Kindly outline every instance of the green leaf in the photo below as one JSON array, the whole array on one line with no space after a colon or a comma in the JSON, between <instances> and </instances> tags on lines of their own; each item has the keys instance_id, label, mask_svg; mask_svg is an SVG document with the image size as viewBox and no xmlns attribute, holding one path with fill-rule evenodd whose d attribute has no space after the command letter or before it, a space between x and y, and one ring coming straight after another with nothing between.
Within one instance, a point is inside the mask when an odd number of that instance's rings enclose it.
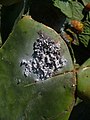
<instances>
[{"instance_id":1,"label":"green leaf","mask_svg":"<svg viewBox=\"0 0 90 120\"><path fill-rule=\"evenodd\" d=\"M9 6L9 5L15 4L15 3L20 2L21 0L0 0L0 4L4 5L4 6ZM23 1L23 0L22 1Z\"/></svg>"},{"instance_id":2,"label":"green leaf","mask_svg":"<svg viewBox=\"0 0 90 120\"><path fill-rule=\"evenodd\" d=\"M83 45L89 49L90 49L90 22L86 21L88 22L84 22L84 29L82 33L80 34L79 35L80 42L84 44Z\"/></svg>"},{"instance_id":3,"label":"green leaf","mask_svg":"<svg viewBox=\"0 0 90 120\"><path fill-rule=\"evenodd\" d=\"M55 0L54 3L54 5L60 9L66 16L72 19L73 19L81 20L83 17L83 13L82 15L83 8L84 8L82 4L76 1L71 1L65 0L67 1L63 0Z\"/></svg>"},{"instance_id":4,"label":"green leaf","mask_svg":"<svg viewBox=\"0 0 90 120\"><path fill-rule=\"evenodd\" d=\"M82 13L83 9L84 8L82 4L78 2L72 2L72 18L70 19L75 19L81 21L83 17L84 17Z\"/></svg>"},{"instance_id":5,"label":"green leaf","mask_svg":"<svg viewBox=\"0 0 90 120\"><path fill-rule=\"evenodd\" d=\"M72 9L71 11L72 6L71 2L67 0L55 0L54 2L54 6L60 9L66 16L71 18L72 16Z\"/></svg>"},{"instance_id":6,"label":"green leaf","mask_svg":"<svg viewBox=\"0 0 90 120\"><path fill-rule=\"evenodd\" d=\"M62 38L52 29L44 25L33 20L29 17L27 16L20 20L20 22L18 23L13 31L10 35L5 43L0 50L0 119L6 120L20 120L24 119L31 120L42 120L46 119L62 120L66 120L68 119L73 106L75 101L74 95L75 91L75 84L76 86L75 80L75 76L73 70L74 69L71 57L68 48ZM46 34L49 38L51 38L55 41L56 41L60 42L62 55L66 58L67 62L66 66L65 66L54 76L42 82L35 82L34 78L29 76L25 77L23 72L24 68L19 66L23 58L29 60L33 52L33 45L36 40L39 37L38 32L41 31Z\"/></svg>"}]
</instances>

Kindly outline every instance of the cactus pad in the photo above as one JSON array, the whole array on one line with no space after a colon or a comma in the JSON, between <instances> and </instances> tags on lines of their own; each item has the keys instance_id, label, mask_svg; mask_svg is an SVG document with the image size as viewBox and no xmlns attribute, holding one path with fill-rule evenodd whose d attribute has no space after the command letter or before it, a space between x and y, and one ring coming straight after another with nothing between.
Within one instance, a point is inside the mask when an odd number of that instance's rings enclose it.
<instances>
[{"instance_id":1,"label":"cactus pad","mask_svg":"<svg viewBox=\"0 0 90 120\"><path fill-rule=\"evenodd\" d=\"M0 50L0 119L15 120L26 120L24 119L31 120L68 120L69 116L74 104L75 100L75 84L76 86L75 79L74 68L73 64L68 48L65 43L63 39L52 29L42 24L35 21L29 17L28 16L23 18L22 18L17 25L10 35L5 43ZM35 67L33 62L37 62L36 67L37 65L37 70ZM40 73L42 71L42 67L43 69L44 74ZM41 43L37 40L41 40ZM47 42L48 46L45 46ZM39 76L37 81L37 76ZM38 62L36 60L37 58ZM30 71L31 68L31 73ZM27 73L28 70L28 75ZM46 75L45 73L46 70Z\"/></svg>"}]
</instances>

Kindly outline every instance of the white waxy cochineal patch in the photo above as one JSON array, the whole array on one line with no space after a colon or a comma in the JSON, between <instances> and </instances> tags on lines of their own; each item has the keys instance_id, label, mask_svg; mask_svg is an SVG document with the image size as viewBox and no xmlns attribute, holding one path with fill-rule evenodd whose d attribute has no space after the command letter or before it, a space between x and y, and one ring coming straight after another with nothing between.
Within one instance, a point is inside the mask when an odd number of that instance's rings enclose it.
<instances>
[{"instance_id":1,"label":"white waxy cochineal patch","mask_svg":"<svg viewBox=\"0 0 90 120\"><path fill-rule=\"evenodd\" d=\"M61 50L60 43L58 42L56 42L49 37L45 34L40 31L38 34L39 36L35 42L34 41L33 48L33 53L30 59L31 60L22 59L21 64L20 62L20 66L24 66L25 67L24 72L25 77L29 77L27 76L34 74L36 76L36 80L34 81L41 81L45 80L50 77L52 77L53 73L57 72L58 71L63 68L66 64L67 60L61 55Z\"/></svg>"}]
</instances>

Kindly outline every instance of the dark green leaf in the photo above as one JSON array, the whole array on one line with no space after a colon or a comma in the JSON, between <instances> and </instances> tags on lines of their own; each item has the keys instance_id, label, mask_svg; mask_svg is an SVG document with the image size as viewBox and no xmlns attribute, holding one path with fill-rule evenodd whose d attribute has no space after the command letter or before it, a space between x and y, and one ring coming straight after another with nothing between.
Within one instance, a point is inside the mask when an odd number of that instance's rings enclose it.
<instances>
[{"instance_id":1,"label":"dark green leaf","mask_svg":"<svg viewBox=\"0 0 90 120\"><path fill-rule=\"evenodd\" d=\"M66 16L72 19L73 19L81 20L83 17L83 13L82 15L83 8L84 8L82 4L76 1L69 1L65 0L67 1L63 0L55 0L54 3L54 5L60 9Z\"/></svg>"},{"instance_id":2,"label":"dark green leaf","mask_svg":"<svg viewBox=\"0 0 90 120\"><path fill-rule=\"evenodd\" d=\"M79 33L79 38L81 42L82 44L83 42L83 45L89 49L90 49L90 22L84 22L84 29L82 33L80 35Z\"/></svg>"},{"instance_id":3,"label":"dark green leaf","mask_svg":"<svg viewBox=\"0 0 90 120\"><path fill-rule=\"evenodd\" d=\"M66 0L67 1L63 0L55 0L54 3L55 7L58 7L66 16L71 18L72 16L72 6L71 2L70 2Z\"/></svg>"},{"instance_id":4,"label":"dark green leaf","mask_svg":"<svg viewBox=\"0 0 90 120\"><path fill-rule=\"evenodd\" d=\"M81 21L83 17L84 17L82 13L83 9L84 8L82 4L78 2L72 2L72 18L70 19L75 19Z\"/></svg>"}]
</instances>

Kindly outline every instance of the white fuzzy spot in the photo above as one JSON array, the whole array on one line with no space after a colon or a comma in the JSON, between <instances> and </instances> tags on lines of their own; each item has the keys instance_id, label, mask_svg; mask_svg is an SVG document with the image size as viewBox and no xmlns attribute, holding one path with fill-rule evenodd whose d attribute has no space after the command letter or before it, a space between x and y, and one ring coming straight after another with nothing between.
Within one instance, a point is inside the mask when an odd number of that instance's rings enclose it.
<instances>
[{"instance_id":1,"label":"white fuzzy spot","mask_svg":"<svg viewBox=\"0 0 90 120\"><path fill-rule=\"evenodd\" d=\"M21 66L25 66L24 75L27 77L32 74L35 74L36 78L35 82L36 81L38 81L42 80L42 81L50 77L52 77L52 74L56 71L60 70L61 69L66 65L67 61L64 57L63 55L62 57L60 43L58 42L53 42L55 41L45 35L41 33L41 35L39 32L39 37L33 45L33 53L29 61L28 61L25 59L24 58L21 62Z\"/></svg>"}]
</instances>

